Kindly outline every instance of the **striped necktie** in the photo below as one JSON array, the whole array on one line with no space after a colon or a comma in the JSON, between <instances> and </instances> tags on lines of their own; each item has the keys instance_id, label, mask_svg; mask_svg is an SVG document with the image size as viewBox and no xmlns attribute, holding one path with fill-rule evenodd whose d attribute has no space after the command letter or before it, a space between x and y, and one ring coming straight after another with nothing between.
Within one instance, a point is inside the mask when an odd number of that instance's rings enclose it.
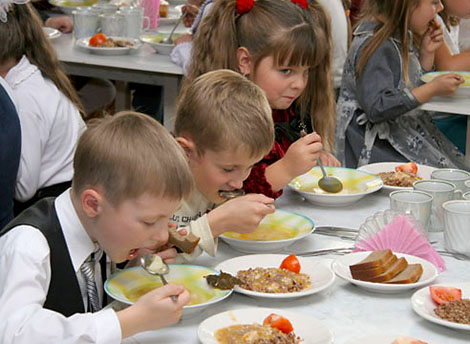
<instances>
[{"instance_id":1,"label":"striped necktie","mask_svg":"<svg viewBox=\"0 0 470 344\"><path fill-rule=\"evenodd\" d=\"M88 299L88 312L94 312L99 311L101 308L95 280L95 260L94 258L96 254L92 253L88 258L82 265L80 269L85 279Z\"/></svg>"}]
</instances>

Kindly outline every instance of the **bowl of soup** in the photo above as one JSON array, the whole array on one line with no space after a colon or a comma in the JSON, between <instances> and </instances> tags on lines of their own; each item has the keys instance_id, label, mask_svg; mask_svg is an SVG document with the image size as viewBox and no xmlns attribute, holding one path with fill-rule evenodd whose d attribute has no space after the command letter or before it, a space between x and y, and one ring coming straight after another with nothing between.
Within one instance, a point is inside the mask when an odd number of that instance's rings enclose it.
<instances>
[{"instance_id":1,"label":"bowl of soup","mask_svg":"<svg viewBox=\"0 0 470 344\"><path fill-rule=\"evenodd\" d=\"M435 78L439 76L451 73L454 74L458 74L464 81L464 83L460 84L456 91L451 97L470 97L470 71L437 71L435 72L430 72L422 75L421 80L426 83L430 82Z\"/></svg>"},{"instance_id":2,"label":"bowl of soup","mask_svg":"<svg viewBox=\"0 0 470 344\"><path fill-rule=\"evenodd\" d=\"M329 193L323 190L318 186L318 182L323 176L320 167L315 167L306 173L293 179L288 185L288 187L302 195L308 201L319 206L336 207L345 206L356 202L368 194L378 191L383 187L383 182L381 178L371 173L354 169L338 167L325 167L326 173L330 176L334 177L340 180L343 185L343 189L337 193Z\"/></svg>"},{"instance_id":3,"label":"bowl of soup","mask_svg":"<svg viewBox=\"0 0 470 344\"><path fill-rule=\"evenodd\" d=\"M219 237L235 249L242 252L253 253L257 253L276 252L288 246L310 234L314 231L315 226L313 220L305 216L289 211L277 209L275 212L264 217L255 231L251 233L226 232Z\"/></svg>"},{"instance_id":4,"label":"bowl of soup","mask_svg":"<svg viewBox=\"0 0 470 344\"><path fill-rule=\"evenodd\" d=\"M141 41L148 44L160 54L165 55L169 55L175 46L172 42L171 44L162 43L163 39L167 38L169 35L169 33L157 32L152 33L147 33L140 36ZM180 36L180 33L174 33L171 38L174 40Z\"/></svg>"},{"instance_id":5,"label":"bowl of soup","mask_svg":"<svg viewBox=\"0 0 470 344\"><path fill-rule=\"evenodd\" d=\"M49 0L49 3L54 6L58 7L60 10L66 14L71 15L74 10L80 9L92 6L93 5L99 1L97 0Z\"/></svg>"},{"instance_id":6,"label":"bowl of soup","mask_svg":"<svg viewBox=\"0 0 470 344\"><path fill-rule=\"evenodd\" d=\"M228 297L232 292L232 290L223 290L211 287L206 281L204 276L212 274L218 274L217 270L210 268L196 265L182 264L169 264L169 272L165 277L170 284L183 284L190 294L190 300L188 304L183 307L182 316L184 318L192 317L211 305L221 301ZM134 267L119 271L109 277L106 281L104 287L107 294L116 300L130 305L137 301L142 296L150 291L163 286L159 276L150 275L140 267Z\"/></svg>"}]
</instances>

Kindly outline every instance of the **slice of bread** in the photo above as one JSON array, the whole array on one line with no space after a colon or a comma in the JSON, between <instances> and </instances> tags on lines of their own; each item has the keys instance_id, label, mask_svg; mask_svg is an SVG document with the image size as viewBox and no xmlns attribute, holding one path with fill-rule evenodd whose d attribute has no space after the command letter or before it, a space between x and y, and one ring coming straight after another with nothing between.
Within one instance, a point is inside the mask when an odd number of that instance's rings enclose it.
<instances>
[{"instance_id":1,"label":"slice of bread","mask_svg":"<svg viewBox=\"0 0 470 344\"><path fill-rule=\"evenodd\" d=\"M371 253L364 259L358 263L350 266L351 273L357 271L369 269L380 266L387 262L393 255L392 251L390 249L384 250L374 251Z\"/></svg>"},{"instance_id":2,"label":"slice of bread","mask_svg":"<svg viewBox=\"0 0 470 344\"><path fill-rule=\"evenodd\" d=\"M421 264L409 264L404 270L393 278L387 281L386 282L386 283L393 284L405 284L414 283L418 281L421 276L423 272L423 268L422 268Z\"/></svg>"},{"instance_id":3,"label":"slice of bread","mask_svg":"<svg viewBox=\"0 0 470 344\"><path fill-rule=\"evenodd\" d=\"M185 236L179 234L176 228L170 227L169 230L169 237L168 242L181 249L184 253L188 253L189 254L193 252L198 243L200 239L200 238L191 233Z\"/></svg>"},{"instance_id":4,"label":"slice of bread","mask_svg":"<svg viewBox=\"0 0 470 344\"><path fill-rule=\"evenodd\" d=\"M391 279L397 275L405 269L408 265L407 260L403 257L401 258L400 258L394 263L383 273L379 275L371 277L368 277L362 280L366 281L379 283L383 283Z\"/></svg>"},{"instance_id":5,"label":"slice of bread","mask_svg":"<svg viewBox=\"0 0 470 344\"><path fill-rule=\"evenodd\" d=\"M351 271L351 274L354 279L357 279L362 280L380 275L389 269L398 259L393 253L388 260L383 264L369 269L359 270L355 270Z\"/></svg>"}]
</instances>

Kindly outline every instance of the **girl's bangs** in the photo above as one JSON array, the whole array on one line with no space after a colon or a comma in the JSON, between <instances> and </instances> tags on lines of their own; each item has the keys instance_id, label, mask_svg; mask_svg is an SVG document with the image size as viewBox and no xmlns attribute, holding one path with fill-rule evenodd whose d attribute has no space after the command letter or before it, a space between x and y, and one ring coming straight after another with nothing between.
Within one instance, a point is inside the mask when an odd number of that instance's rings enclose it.
<instances>
[{"instance_id":1,"label":"girl's bangs","mask_svg":"<svg viewBox=\"0 0 470 344\"><path fill-rule=\"evenodd\" d=\"M277 40L275 40L269 49L270 51L274 51L273 58L275 63L279 66L304 66L315 67L322 63L327 55L327 47L322 47L321 40L317 41L310 27L306 25L302 25L279 36Z\"/></svg>"}]
</instances>

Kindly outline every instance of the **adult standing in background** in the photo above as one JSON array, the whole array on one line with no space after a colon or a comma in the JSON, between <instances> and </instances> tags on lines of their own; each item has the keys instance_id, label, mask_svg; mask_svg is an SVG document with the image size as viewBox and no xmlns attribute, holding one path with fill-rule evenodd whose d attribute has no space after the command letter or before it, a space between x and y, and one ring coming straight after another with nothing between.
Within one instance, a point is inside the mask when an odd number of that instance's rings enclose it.
<instances>
[{"instance_id":1,"label":"adult standing in background","mask_svg":"<svg viewBox=\"0 0 470 344\"><path fill-rule=\"evenodd\" d=\"M12 93L8 85L2 77L0 77L0 167L0 224L1 229L13 218L13 202L21 151L21 133L20 124L16 108L13 102L13 98Z\"/></svg>"}]
</instances>

